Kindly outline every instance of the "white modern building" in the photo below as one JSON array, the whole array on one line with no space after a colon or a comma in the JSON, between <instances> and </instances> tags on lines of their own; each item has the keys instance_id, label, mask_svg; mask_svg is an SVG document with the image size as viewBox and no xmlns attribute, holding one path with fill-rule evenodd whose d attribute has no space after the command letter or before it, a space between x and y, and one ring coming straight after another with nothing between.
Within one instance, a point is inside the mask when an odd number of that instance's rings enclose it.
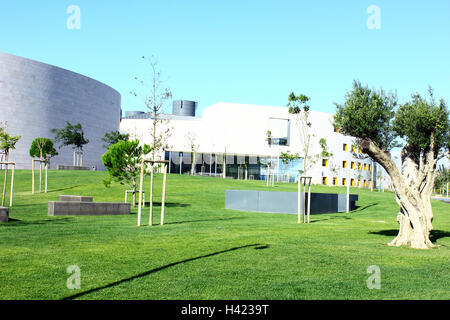
<instances>
[{"instance_id":1,"label":"white modern building","mask_svg":"<svg viewBox=\"0 0 450 320\"><path fill-rule=\"evenodd\" d=\"M304 130L300 130L295 115L289 114L287 107L253 105L230 103L218 103L204 109L200 118L195 115L196 103L191 101L174 101L173 114L160 115L167 120L159 125L158 131L163 132L170 127L172 133L167 139L168 148L162 153L158 155L159 159L170 160L169 172L173 174L191 173L242 179L265 179L269 174L274 176L276 181L295 181L304 163L302 148L302 133L305 137ZM351 186L371 187L371 181L376 181L376 167L370 158L360 152L355 145L355 139L340 134L333 124L333 114L311 111L308 118L312 125L307 129L311 138L309 156L321 155L322 149L318 141L325 138L328 150L333 156L325 157L316 156L315 161L308 161L313 166L306 165L306 176L312 176L314 184L322 184L343 186L350 182ZM149 114L141 112L127 112L121 121L120 130L129 134L133 138L138 138L142 143L151 144L151 136L152 120ZM279 156L288 151L292 154L299 154L302 158L284 165ZM268 143L268 130L271 134L271 144ZM194 158L195 166L191 165Z\"/></svg>"}]
</instances>

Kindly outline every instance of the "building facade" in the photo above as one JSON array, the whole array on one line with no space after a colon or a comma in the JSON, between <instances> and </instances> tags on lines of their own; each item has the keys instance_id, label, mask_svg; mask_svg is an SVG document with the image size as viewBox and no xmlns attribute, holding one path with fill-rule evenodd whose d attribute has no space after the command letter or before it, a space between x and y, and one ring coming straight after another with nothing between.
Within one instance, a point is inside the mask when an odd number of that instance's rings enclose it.
<instances>
[{"instance_id":1,"label":"building facade","mask_svg":"<svg viewBox=\"0 0 450 320\"><path fill-rule=\"evenodd\" d=\"M61 129L65 127L67 121L73 124L81 123L86 138L90 141L83 149L83 165L102 169L101 156L105 151L101 139L106 132L117 131L120 123L121 103L121 96L117 91L102 83L82 75L61 68L12 55L0 52L0 122L6 123L8 133L12 135L22 135L15 150L11 150L9 158L16 163L18 169L31 169L31 159L29 152L32 141L38 137L55 138L50 130L54 128ZM56 165L73 165L73 151L71 147L65 147L59 150L56 146L59 155L51 159L51 168L56 168Z\"/></svg>"},{"instance_id":2,"label":"building facade","mask_svg":"<svg viewBox=\"0 0 450 320\"><path fill-rule=\"evenodd\" d=\"M376 167L370 158L360 152L355 144L355 139L340 134L333 124L333 114L310 111L309 119L311 126L305 131L299 124L295 115L289 114L288 108L230 103L218 103L204 109L200 118L193 113L190 106L190 116L179 112L180 101L174 102L173 114L161 115L168 120L159 126L158 131L162 132L170 127L171 133L167 141L169 148L158 155L158 159L170 160L169 171L177 174L189 173L245 179L265 179L270 175L274 176L275 181L295 182L300 170L308 169L304 175L311 176L314 184L320 184L342 186L348 183L353 186L370 187L376 184ZM123 118L121 122L121 131L129 133L132 138L137 138L143 143L151 144L150 132L152 127L152 120L149 114L141 114ZM305 165L302 144L306 131L310 139L308 155L313 158L308 160ZM285 164L280 158L281 154L289 151L292 154L299 154L302 158ZM330 155L326 157L320 156L323 150L319 141L325 140Z\"/></svg>"}]
</instances>

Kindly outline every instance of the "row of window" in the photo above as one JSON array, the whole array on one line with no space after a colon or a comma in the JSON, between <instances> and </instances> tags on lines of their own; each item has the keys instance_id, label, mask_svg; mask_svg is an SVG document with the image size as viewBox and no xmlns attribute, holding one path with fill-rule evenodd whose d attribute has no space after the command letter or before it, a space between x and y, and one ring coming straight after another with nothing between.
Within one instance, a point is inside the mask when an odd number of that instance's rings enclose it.
<instances>
[{"instance_id":1,"label":"row of window","mask_svg":"<svg viewBox=\"0 0 450 320\"><path fill-rule=\"evenodd\" d=\"M355 145L351 145L351 152L356 153L356 149ZM343 151L348 151L348 146L347 144L343 144ZM358 153L361 154L362 152L362 151L359 147L358 149Z\"/></svg>"},{"instance_id":2,"label":"row of window","mask_svg":"<svg viewBox=\"0 0 450 320\"><path fill-rule=\"evenodd\" d=\"M367 165L366 163L363 164L359 162L358 163L352 162L351 163L351 169L355 169L357 164L358 171L359 170L367 170L371 171L371 164ZM328 167L328 159L323 159L322 162L322 167ZM342 163L342 167L345 168L347 168L347 161L343 161Z\"/></svg>"},{"instance_id":3,"label":"row of window","mask_svg":"<svg viewBox=\"0 0 450 320\"><path fill-rule=\"evenodd\" d=\"M369 182L366 180L356 180L352 178L350 181L350 184L352 187L359 186L367 187ZM323 177L322 180L322 184L324 185L328 185L328 179L327 177ZM346 186L347 184L347 180L346 178L342 178L341 180L341 184L342 186ZM338 178L336 177L334 177L332 181L332 185L338 185ZM362 182L362 186L361 184Z\"/></svg>"}]
</instances>

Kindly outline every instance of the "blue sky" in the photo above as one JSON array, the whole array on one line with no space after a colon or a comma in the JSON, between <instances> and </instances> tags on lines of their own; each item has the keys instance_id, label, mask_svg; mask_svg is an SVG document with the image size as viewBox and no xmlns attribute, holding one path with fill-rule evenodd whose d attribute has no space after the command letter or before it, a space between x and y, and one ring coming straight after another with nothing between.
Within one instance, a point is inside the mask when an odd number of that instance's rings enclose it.
<instances>
[{"instance_id":1,"label":"blue sky","mask_svg":"<svg viewBox=\"0 0 450 320\"><path fill-rule=\"evenodd\" d=\"M145 110L144 106L130 95L130 91L139 88L133 77L138 76L150 79L150 70L140 57L157 55L161 70L168 79L166 84L173 91L174 99L198 100L200 110L217 102L229 102L281 106L286 106L288 94L292 91L310 96L312 110L334 113L334 102L342 102L354 78L373 87L397 91L400 102L405 102L413 92L426 93L429 84L434 88L436 97L450 101L450 1L359 0L337 1L235 1L193 0L189 1L93 0L0 0L0 50L9 53L59 66L83 74L110 85L121 93L123 110ZM70 30L65 26L69 15L65 12L69 5L78 5L81 11L81 30ZM381 9L381 30L371 30L365 25L370 16L366 11L371 4Z\"/></svg>"}]
</instances>

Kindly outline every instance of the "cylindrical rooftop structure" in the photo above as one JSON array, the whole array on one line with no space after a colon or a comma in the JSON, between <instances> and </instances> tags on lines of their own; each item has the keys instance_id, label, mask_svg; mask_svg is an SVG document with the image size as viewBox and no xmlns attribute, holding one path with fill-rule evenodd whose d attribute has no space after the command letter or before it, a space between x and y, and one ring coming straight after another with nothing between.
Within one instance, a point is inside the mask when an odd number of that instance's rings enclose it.
<instances>
[{"instance_id":1,"label":"cylindrical rooftop structure","mask_svg":"<svg viewBox=\"0 0 450 320\"><path fill-rule=\"evenodd\" d=\"M197 102L193 101L183 100L177 100L173 102L173 115L195 117L196 114Z\"/></svg>"}]
</instances>

